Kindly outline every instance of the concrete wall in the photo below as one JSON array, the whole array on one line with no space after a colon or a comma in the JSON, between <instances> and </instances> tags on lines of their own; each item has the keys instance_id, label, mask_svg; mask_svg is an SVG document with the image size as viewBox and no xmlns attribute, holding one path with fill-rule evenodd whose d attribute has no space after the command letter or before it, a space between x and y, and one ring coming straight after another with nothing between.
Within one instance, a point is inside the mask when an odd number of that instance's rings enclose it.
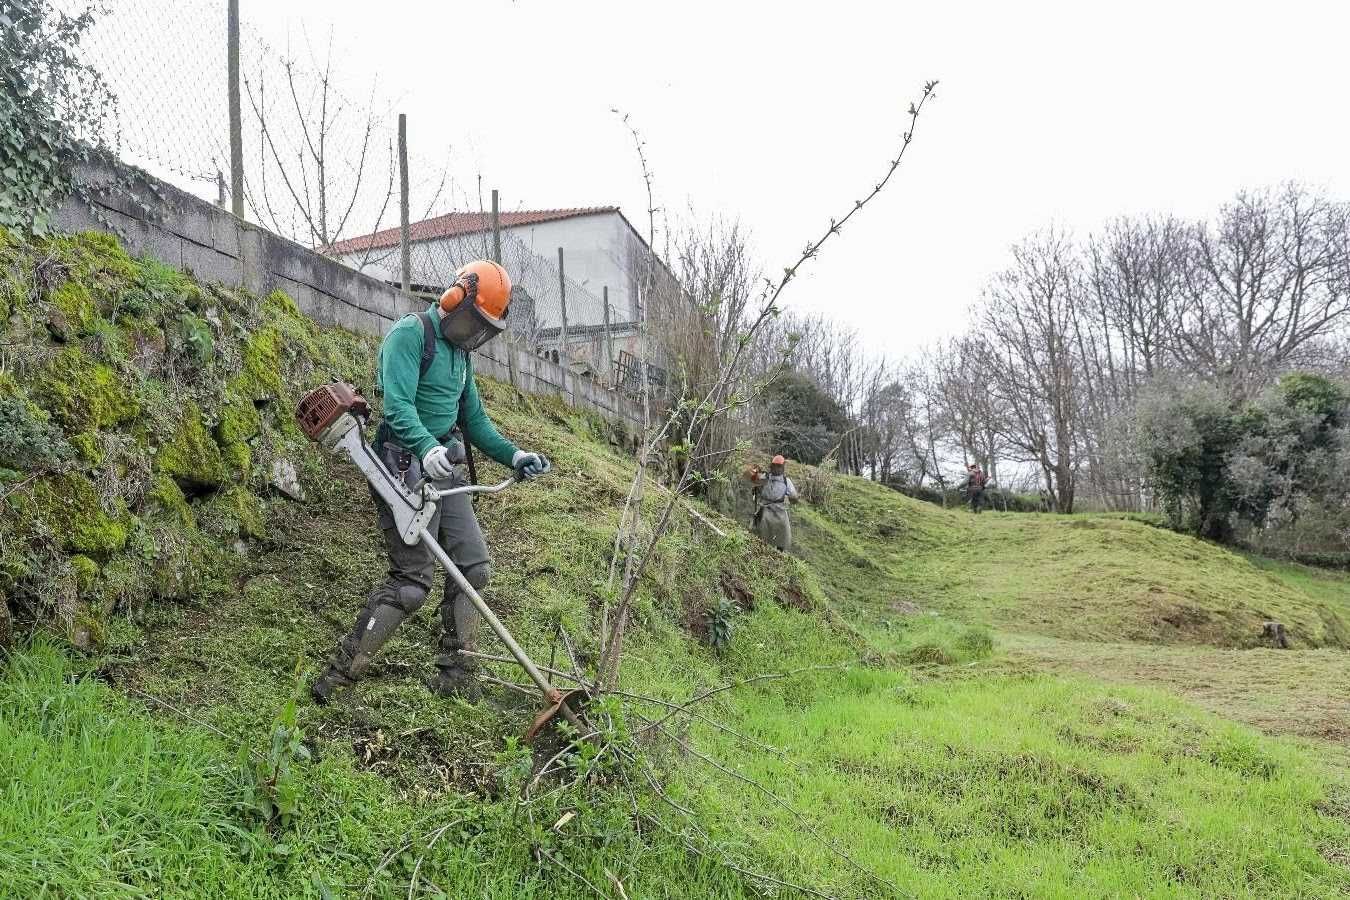
<instances>
[{"instance_id":1,"label":"concrete wall","mask_svg":"<svg viewBox=\"0 0 1350 900\"><path fill-rule=\"evenodd\" d=\"M409 298L379 281L247 222L201 199L155 180L115 192L97 191L97 186L114 180L110 170L91 169L81 173L81 181L93 188L97 199L92 209L76 199L67 202L57 215L57 222L65 231L94 230L114 231L132 254L152 256L203 281L244 288L260 296L280 288L293 298L300 309L318 322L378 336L404 315L425 308L422 301ZM641 424L641 408L630 399L499 338L475 353L475 367L484 374L507 381L526 393L561 396L578 408L595 410L611 420Z\"/></svg>"}]
</instances>

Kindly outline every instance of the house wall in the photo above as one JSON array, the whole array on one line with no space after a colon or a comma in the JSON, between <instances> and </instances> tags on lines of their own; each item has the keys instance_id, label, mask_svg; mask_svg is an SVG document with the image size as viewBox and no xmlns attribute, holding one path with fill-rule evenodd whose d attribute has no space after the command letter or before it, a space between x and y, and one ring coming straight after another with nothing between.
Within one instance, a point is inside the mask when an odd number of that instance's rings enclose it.
<instances>
[{"instance_id":1,"label":"house wall","mask_svg":"<svg viewBox=\"0 0 1350 900\"><path fill-rule=\"evenodd\" d=\"M563 247L565 275L596 298L602 298L608 286L613 321L637 321L639 310L638 272L648 250L618 213L596 213L536 224L502 228L503 233L511 235L548 266L556 266L558 248ZM489 252L485 235L469 235L441 240L416 242L409 251L412 282L439 287L449 283L457 264ZM375 278L393 283L400 280L398 247L344 255L341 260ZM588 297L585 302L568 303L568 325L601 325L604 311ZM548 282L539 292L541 304L556 303L555 270L540 276Z\"/></svg>"},{"instance_id":2,"label":"house wall","mask_svg":"<svg viewBox=\"0 0 1350 900\"><path fill-rule=\"evenodd\" d=\"M604 288L608 286L610 303L618 317L633 321L637 318L637 288L629 263L635 241L619 213L601 213L512 228L511 232L537 255L551 261L556 261L558 247L564 248L564 273L597 298L603 296ZM602 311L579 305L576 309L569 307L569 324L601 325Z\"/></svg>"}]
</instances>

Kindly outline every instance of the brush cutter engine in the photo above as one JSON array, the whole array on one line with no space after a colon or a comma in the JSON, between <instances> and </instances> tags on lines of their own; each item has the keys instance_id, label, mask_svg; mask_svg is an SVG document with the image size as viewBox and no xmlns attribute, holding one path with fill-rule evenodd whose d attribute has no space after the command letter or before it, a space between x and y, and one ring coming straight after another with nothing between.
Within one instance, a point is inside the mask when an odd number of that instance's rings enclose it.
<instances>
[{"instance_id":1,"label":"brush cutter engine","mask_svg":"<svg viewBox=\"0 0 1350 900\"><path fill-rule=\"evenodd\" d=\"M305 435L331 452L345 453L362 472L375 490L389 506L402 539L407 544L415 546L436 513L438 497L434 488L427 482L416 492L408 488L403 481L388 470L364 439L362 427L370 415L369 404L352 385L336 381L312 390L301 399L296 412L297 423Z\"/></svg>"}]
</instances>

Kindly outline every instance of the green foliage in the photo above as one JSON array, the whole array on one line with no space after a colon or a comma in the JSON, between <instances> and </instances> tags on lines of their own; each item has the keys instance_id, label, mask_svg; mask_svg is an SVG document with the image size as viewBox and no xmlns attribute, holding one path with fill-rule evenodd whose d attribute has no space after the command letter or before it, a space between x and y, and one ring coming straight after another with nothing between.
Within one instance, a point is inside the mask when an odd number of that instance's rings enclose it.
<instances>
[{"instance_id":1,"label":"green foliage","mask_svg":"<svg viewBox=\"0 0 1350 900\"><path fill-rule=\"evenodd\" d=\"M214 354L214 341L210 325L207 321L189 312L184 312L179 319L180 334L184 342L190 349L195 362L204 366L211 362Z\"/></svg>"},{"instance_id":2,"label":"green foliage","mask_svg":"<svg viewBox=\"0 0 1350 900\"><path fill-rule=\"evenodd\" d=\"M1138 411L1140 443L1152 483L1162 499L1171 525L1214 540L1231 541L1238 518L1261 527L1274 515L1276 522L1296 518L1301 507L1313 502L1334 508L1350 493L1345 474L1350 453L1350 435L1344 424L1350 398L1345 389L1322 377L1297 373L1284 377L1276 388L1253 403L1235 407L1212 386L1201 384L1162 384L1140 402Z\"/></svg>"},{"instance_id":3,"label":"green foliage","mask_svg":"<svg viewBox=\"0 0 1350 900\"><path fill-rule=\"evenodd\" d=\"M50 232L52 212L73 187L73 169L102 148L115 101L98 71L80 60L77 47L94 20L94 6L75 16L55 10L47 0L9 0L0 10L0 159L0 226L38 234Z\"/></svg>"},{"instance_id":4,"label":"green foliage","mask_svg":"<svg viewBox=\"0 0 1350 900\"><path fill-rule=\"evenodd\" d=\"M242 773L240 809L246 818L267 829L288 829L302 812L301 800L302 792L300 777L293 764L310 762L311 754L304 742L304 733L297 723L298 702L304 691L301 668L297 667L292 693L278 712L272 724L266 751L255 755L247 746L241 746L238 754L239 764ZM279 845L273 850L284 854L284 845Z\"/></svg>"},{"instance_id":5,"label":"green foliage","mask_svg":"<svg viewBox=\"0 0 1350 900\"><path fill-rule=\"evenodd\" d=\"M44 472L58 470L72 459L75 453L60 428L53 426L46 412L14 395L0 397L0 467L27 472Z\"/></svg>"},{"instance_id":6,"label":"green foliage","mask_svg":"<svg viewBox=\"0 0 1350 900\"><path fill-rule=\"evenodd\" d=\"M733 636L735 619L740 611L734 602L722 597L714 604L705 609L702 616L705 627L705 640L719 654L726 650Z\"/></svg>"},{"instance_id":7,"label":"green foliage","mask_svg":"<svg viewBox=\"0 0 1350 900\"><path fill-rule=\"evenodd\" d=\"M773 450L793 460L813 464L821 462L839 442L850 426L847 417L837 403L808 376L794 371L787 371L767 385L762 398L776 427L769 438Z\"/></svg>"}]
</instances>

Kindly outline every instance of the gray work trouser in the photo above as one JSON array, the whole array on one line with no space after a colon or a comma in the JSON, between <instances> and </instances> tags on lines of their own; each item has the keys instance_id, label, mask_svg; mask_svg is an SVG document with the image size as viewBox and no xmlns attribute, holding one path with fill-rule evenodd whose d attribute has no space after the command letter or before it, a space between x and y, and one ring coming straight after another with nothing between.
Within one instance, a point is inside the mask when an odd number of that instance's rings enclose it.
<instances>
[{"instance_id":1,"label":"gray work trouser","mask_svg":"<svg viewBox=\"0 0 1350 900\"><path fill-rule=\"evenodd\" d=\"M758 533L763 540L784 552L789 551L791 546L791 531L790 516L787 500L776 503L767 503L761 507L758 519Z\"/></svg>"},{"instance_id":2,"label":"gray work trouser","mask_svg":"<svg viewBox=\"0 0 1350 900\"><path fill-rule=\"evenodd\" d=\"M423 606L432 587L437 562L431 551L421 543L410 545L403 543L390 508L372 487L371 491L388 558L387 577L372 590L359 612L352 632L341 641L330 664L331 670L349 683L359 678L399 625ZM469 495L457 495L441 500L437 513L427 527L474 588L482 590L491 575L490 556ZM436 666L443 669L473 669L473 659L459 655L460 650L476 650L481 614L447 574L443 599L439 608L441 632ZM437 488L446 489L467 483L458 466L455 477L435 482ZM414 484L420 475L415 458L405 480ZM398 472L398 467L385 461L391 471Z\"/></svg>"}]
</instances>

